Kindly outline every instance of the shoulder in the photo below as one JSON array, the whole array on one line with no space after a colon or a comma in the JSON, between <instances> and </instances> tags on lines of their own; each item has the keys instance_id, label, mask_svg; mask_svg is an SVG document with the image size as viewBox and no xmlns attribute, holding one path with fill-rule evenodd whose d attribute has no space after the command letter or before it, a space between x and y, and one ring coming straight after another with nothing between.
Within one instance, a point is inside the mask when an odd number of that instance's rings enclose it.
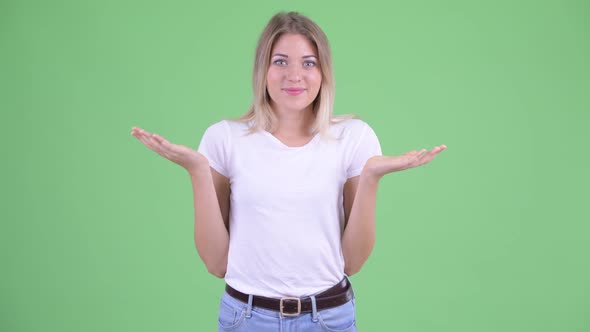
<instances>
[{"instance_id":1,"label":"shoulder","mask_svg":"<svg viewBox=\"0 0 590 332\"><path fill-rule=\"evenodd\" d=\"M332 135L336 137L341 139L350 138L357 138L363 135L368 130L372 128L365 121L358 119L354 118L352 119L336 119L334 123L330 127Z\"/></svg>"},{"instance_id":2,"label":"shoulder","mask_svg":"<svg viewBox=\"0 0 590 332\"><path fill-rule=\"evenodd\" d=\"M224 123L224 124L229 131L233 133L241 134L248 131L250 127L250 126L249 122L236 120L223 120L219 122Z\"/></svg>"},{"instance_id":3,"label":"shoulder","mask_svg":"<svg viewBox=\"0 0 590 332\"><path fill-rule=\"evenodd\" d=\"M206 129L206 135L221 136L234 136L238 134L242 133L248 130L248 124L244 122L232 120L225 120L225 119L212 124Z\"/></svg>"},{"instance_id":4,"label":"shoulder","mask_svg":"<svg viewBox=\"0 0 590 332\"><path fill-rule=\"evenodd\" d=\"M227 133L227 129L228 131L226 120L222 120L217 122L210 125L206 128L205 133L207 135L217 135Z\"/></svg>"}]
</instances>

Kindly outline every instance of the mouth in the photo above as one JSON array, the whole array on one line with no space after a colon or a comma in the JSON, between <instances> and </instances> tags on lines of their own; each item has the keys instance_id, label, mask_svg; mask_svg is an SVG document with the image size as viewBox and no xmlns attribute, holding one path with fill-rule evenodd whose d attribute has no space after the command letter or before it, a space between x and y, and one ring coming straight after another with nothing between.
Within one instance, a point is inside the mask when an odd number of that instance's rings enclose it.
<instances>
[{"instance_id":1,"label":"mouth","mask_svg":"<svg viewBox=\"0 0 590 332\"><path fill-rule=\"evenodd\" d=\"M302 88L286 88L281 90L285 91L287 94L292 95L298 95L304 92L306 90Z\"/></svg>"}]
</instances>

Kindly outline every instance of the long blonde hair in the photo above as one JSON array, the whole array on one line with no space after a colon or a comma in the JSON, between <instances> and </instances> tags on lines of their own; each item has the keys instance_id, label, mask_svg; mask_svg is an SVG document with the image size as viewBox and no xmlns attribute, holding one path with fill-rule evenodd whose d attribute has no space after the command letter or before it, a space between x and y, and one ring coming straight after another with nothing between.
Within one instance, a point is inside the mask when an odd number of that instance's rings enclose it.
<instances>
[{"instance_id":1,"label":"long blonde hair","mask_svg":"<svg viewBox=\"0 0 590 332\"><path fill-rule=\"evenodd\" d=\"M248 112L237 120L253 123L249 131L266 130L272 132L276 129L277 119L270 105L270 97L266 89L267 73L270 64L272 48L277 40L284 34L299 34L304 36L317 48L322 79L321 87L316 98L312 103L315 120L312 126L310 135L318 133L325 137L330 137L328 130L331 123L356 117L352 115L333 116L335 86L331 53L327 37L318 25L308 18L296 12L279 12L271 18L261 35L256 49L253 73L253 101Z\"/></svg>"}]
</instances>

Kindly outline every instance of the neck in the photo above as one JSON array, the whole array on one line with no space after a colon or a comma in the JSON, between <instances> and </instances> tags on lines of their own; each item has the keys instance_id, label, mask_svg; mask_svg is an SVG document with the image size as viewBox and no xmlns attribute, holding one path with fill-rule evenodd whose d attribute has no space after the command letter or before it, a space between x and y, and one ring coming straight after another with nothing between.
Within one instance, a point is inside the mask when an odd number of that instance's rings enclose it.
<instances>
[{"instance_id":1,"label":"neck","mask_svg":"<svg viewBox=\"0 0 590 332\"><path fill-rule=\"evenodd\" d=\"M273 111L277 118L278 123L275 132L272 134L277 134L288 137L301 136L310 136L310 130L315 119L311 105L303 110L281 110L273 106Z\"/></svg>"}]
</instances>

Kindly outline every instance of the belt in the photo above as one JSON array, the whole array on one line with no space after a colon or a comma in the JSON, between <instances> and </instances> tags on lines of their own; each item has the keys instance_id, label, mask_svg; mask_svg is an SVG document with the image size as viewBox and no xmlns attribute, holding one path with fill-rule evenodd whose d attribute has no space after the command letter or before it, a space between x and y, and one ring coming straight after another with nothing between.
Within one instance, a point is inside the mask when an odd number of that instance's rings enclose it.
<instances>
[{"instance_id":1,"label":"belt","mask_svg":"<svg viewBox=\"0 0 590 332\"><path fill-rule=\"evenodd\" d=\"M297 316L302 313L312 312L312 302L309 296L299 298L297 297L284 297L279 299L253 295L252 306L259 307L280 312L284 316ZM348 302L353 298L353 291L350 282L346 276L342 281L329 289L315 295L316 301L316 310L326 309L338 306ZM225 290L231 296L245 303L248 303L249 295L238 291L227 284Z\"/></svg>"}]
</instances>

